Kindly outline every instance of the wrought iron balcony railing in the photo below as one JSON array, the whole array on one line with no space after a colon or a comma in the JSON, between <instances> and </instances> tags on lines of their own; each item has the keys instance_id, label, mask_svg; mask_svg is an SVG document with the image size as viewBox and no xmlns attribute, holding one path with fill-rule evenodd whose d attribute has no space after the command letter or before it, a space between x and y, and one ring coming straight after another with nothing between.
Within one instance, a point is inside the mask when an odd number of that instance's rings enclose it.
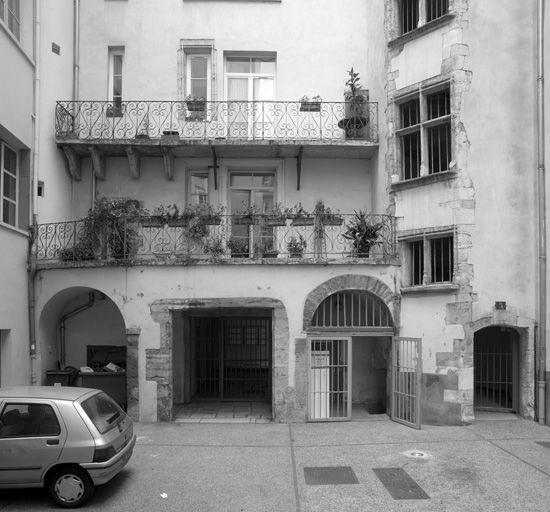
<instances>
[{"instance_id":1,"label":"wrought iron balcony railing","mask_svg":"<svg viewBox=\"0 0 550 512\"><path fill-rule=\"evenodd\" d=\"M344 214L325 217L312 215L307 217L285 218L263 215L252 218L234 215L211 218L196 218L190 221L181 218L165 221L152 217L129 218L121 217L98 226L87 220L80 220L36 225L32 227L33 241L32 257L36 263L82 262L126 262L133 265L150 261L173 263L200 260L218 261L223 260L241 261L277 258L277 262L291 261L296 262L298 258L314 261L344 260L352 262L387 263L397 256L393 217L385 215L368 215L368 224L373 228L367 244L360 245L345 237L355 215Z\"/></svg>"},{"instance_id":2,"label":"wrought iron balcony railing","mask_svg":"<svg viewBox=\"0 0 550 512\"><path fill-rule=\"evenodd\" d=\"M117 103L102 101L59 101L56 106L56 139L61 140L118 140L122 141L156 139L166 136L178 137L184 140L224 140L329 141L343 141L347 139L363 140L375 143L378 139L378 122L377 103L365 101L359 104L351 102L303 102L261 101L128 101Z\"/></svg>"}]
</instances>

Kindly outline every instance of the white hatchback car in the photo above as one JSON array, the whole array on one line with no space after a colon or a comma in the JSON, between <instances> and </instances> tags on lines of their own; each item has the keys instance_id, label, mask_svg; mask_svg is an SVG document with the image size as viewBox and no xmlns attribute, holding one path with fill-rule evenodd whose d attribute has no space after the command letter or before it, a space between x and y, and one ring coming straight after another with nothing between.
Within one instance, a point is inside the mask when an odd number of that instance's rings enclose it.
<instances>
[{"instance_id":1,"label":"white hatchback car","mask_svg":"<svg viewBox=\"0 0 550 512\"><path fill-rule=\"evenodd\" d=\"M0 388L0 488L46 487L53 500L62 507L73 508L81 505L93 495L94 486L108 482L125 466L132 454L136 439L131 418L107 395L99 390L75 387L41 386Z\"/></svg>"}]
</instances>

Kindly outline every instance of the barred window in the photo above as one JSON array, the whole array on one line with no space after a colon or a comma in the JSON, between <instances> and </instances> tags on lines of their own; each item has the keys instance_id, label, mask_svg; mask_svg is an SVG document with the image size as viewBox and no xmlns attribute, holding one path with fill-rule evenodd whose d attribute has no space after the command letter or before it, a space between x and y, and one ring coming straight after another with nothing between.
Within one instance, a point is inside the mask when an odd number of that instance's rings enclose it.
<instances>
[{"instance_id":1,"label":"barred window","mask_svg":"<svg viewBox=\"0 0 550 512\"><path fill-rule=\"evenodd\" d=\"M436 236L427 234L421 239L410 240L406 241L407 259L408 263L406 271L408 275L404 280L411 286L417 286L430 284L449 283L453 283L454 265L454 240L452 235Z\"/></svg>"},{"instance_id":2,"label":"barred window","mask_svg":"<svg viewBox=\"0 0 550 512\"><path fill-rule=\"evenodd\" d=\"M400 141L401 161L401 175L403 180L417 178L424 174L433 174L448 170L452 155L450 92L448 85L441 89L418 92L414 98L408 98L399 104L400 126L396 133Z\"/></svg>"},{"instance_id":3,"label":"barred window","mask_svg":"<svg viewBox=\"0 0 550 512\"><path fill-rule=\"evenodd\" d=\"M425 23L432 21L440 17L449 12L449 0L400 0L399 4L400 30L401 34L405 34L414 30Z\"/></svg>"}]
</instances>

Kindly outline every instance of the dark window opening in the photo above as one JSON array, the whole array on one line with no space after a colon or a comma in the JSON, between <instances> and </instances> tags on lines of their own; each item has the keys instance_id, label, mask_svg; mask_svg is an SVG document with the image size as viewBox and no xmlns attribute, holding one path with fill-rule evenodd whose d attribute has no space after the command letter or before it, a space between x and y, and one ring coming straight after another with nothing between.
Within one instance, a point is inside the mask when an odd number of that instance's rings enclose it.
<instances>
[{"instance_id":1,"label":"dark window opening","mask_svg":"<svg viewBox=\"0 0 550 512\"><path fill-rule=\"evenodd\" d=\"M401 33L404 34L409 32L417 28L419 19L419 0L401 0Z\"/></svg>"},{"instance_id":2,"label":"dark window opening","mask_svg":"<svg viewBox=\"0 0 550 512\"><path fill-rule=\"evenodd\" d=\"M420 137L420 133L419 131L402 136L402 146L403 168L403 179L410 179L420 177L420 146L421 142Z\"/></svg>"},{"instance_id":3,"label":"dark window opening","mask_svg":"<svg viewBox=\"0 0 550 512\"><path fill-rule=\"evenodd\" d=\"M451 282L453 275L453 237L446 237L442 238L435 238L430 240L431 258L431 283L438 283Z\"/></svg>"},{"instance_id":4,"label":"dark window opening","mask_svg":"<svg viewBox=\"0 0 550 512\"><path fill-rule=\"evenodd\" d=\"M427 132L428 137L429 167L429 173L432 174L448 170L451 159L451 132L449 123L444 124L429 128Z\"/></svg>"},{"instance_id":5,"label":"dark window opening","mask_svg":"<svg viewBox=\"0 0 550 512\"><path fill-rule=\"evenodd\" d=\"M418 124L420 121L420 103L418 98L413 100L400 104L401 123L401 127L404 128Z\"/></svg>"},{"instance_id":6,"label":"dark window opening","mask_svg":"<svg viewBox=\"0 0 550 512\"><path fill-rule=\"evenodd\" d=\"M427 0L426 7L426 18L427 22L434 20L442 16L448 12L448 0Z\"/></svg>"},{"instance_id":7,"label":"dark window opening","mask_svg":"<svg viewBox=\"0 0 550 512\"><path fill-rule=\"evenodd\" d=\"M419 241L410 242L409 246L410 250L411 266L411 285L422 285L423 283L424 264L423 249L423 241L419 240Z\"/></svg>"}]
</instances>

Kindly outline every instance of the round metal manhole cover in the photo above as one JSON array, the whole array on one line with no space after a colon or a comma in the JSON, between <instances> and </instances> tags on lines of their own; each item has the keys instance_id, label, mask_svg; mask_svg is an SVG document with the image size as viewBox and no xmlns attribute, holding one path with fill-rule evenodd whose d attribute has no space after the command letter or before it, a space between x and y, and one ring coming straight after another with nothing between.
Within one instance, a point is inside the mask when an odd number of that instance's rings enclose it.
<instances>
[{"instance_id":1,"label":"round metal manhole cover","mask_svg":"<svg viewBox=\"0 0 550 512\"><path fill-rule=\"evenodd\" d=\"M403 453L403 455L404 455L410 458L418 460L428 460L432 458L432 456L428 453L420 450L414 449L415 450L410 450Z\"/></svg>"}]
</instances>

